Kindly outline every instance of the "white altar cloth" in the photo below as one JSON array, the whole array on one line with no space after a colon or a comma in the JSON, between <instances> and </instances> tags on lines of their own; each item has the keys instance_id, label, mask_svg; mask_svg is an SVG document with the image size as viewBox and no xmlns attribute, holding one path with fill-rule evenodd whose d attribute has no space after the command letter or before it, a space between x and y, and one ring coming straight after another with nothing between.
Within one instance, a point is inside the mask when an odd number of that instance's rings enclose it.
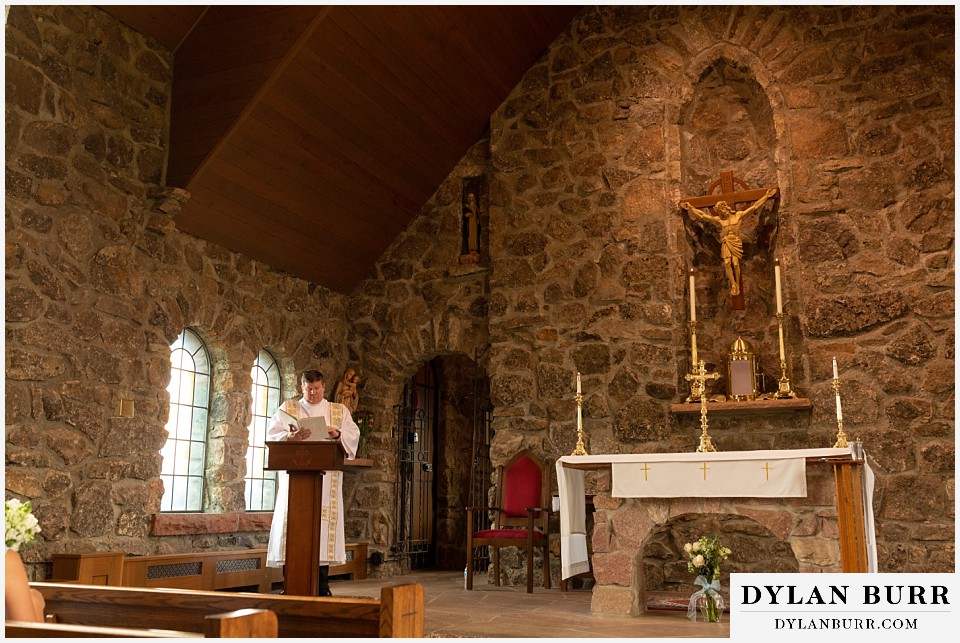
<instances>
[{"instance_id":1,"label":"white altar cloth","mask_svg":"<svg viewBox=\"0 0 960 643\"><path fill-rule=\"evenodd\" d=\"M561 553L562 579L589 571L589 558L586 539L584 470L565 467L563 463L611 465L613 478L612 497L806 497L805 463L808 458L843 458L851 455L851 448L820 448L815 449L773 450L697 453L639 454L616 454L560 457L556 463L560 501ZM872 491L873 475L865 462L865 502L868 533L868 558L872 572L876 569L876 552L873 531ZM741 471L755 477L744 481L738 480ZM770 485L766 477L779 478L782 473L783 480ZM671 484L677 484L676 491L672 492L667 488ZM650 484L655 477L658 483Z\"/></svg>"}]
</instances>

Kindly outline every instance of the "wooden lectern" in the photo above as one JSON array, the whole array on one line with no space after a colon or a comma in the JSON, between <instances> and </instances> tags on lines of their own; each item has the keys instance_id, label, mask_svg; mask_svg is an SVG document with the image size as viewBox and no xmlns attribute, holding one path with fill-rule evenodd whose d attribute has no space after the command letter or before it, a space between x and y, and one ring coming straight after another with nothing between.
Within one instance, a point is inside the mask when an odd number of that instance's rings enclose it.
<instances>
[{"instance_id":1,"label":"wooden lectern","mask_svg":"<svg viewBox=\"0 0 960 643\"><path fill-rule=\"evenodd\" d=\"M268 470L286 470L289 475L286 552L284 572L285 580L285 593L290 595L317 596L319 585L320 521L322 509L322 486L324 471L343 470L344 452L338 441L267 441L267 462L264 468Z\"/></svg>"}]
</instances>

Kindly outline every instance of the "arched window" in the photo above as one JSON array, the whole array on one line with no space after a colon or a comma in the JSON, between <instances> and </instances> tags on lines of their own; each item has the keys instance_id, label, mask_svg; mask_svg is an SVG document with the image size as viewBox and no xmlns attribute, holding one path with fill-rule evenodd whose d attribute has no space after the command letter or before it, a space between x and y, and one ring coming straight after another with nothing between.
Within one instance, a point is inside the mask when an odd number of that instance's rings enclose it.
<instances>
[{"instance_id":1,"label":"arched window","mask_svg":"<svg viewBox=\"0 0 960 643\"><path fill-rule=\"evenodd\" d=\"M249 442L246 459L245 498L247 511L270 511L274 510L277 483L275 471L263 471L266 455L265 439L270 418L276 411L282 400L281 384L278 363L268 351L261 349L251 370L252 388L252 416L249 428Z\"/></svg>"},{"instance_id":2,"label":"arched window","mask_svg":"<svg viewBox=\"0 0 960 643\"><path fill-rule=\"evenodd\" d=\"M167 425L168 439L161 452L162 460L161 478L164 484L164 493L161 503L161 512L202 512L203 504L204 477L211 380L209 355L200 337L191 329L185 329L171 346L171 378L167 388L170 398L170 410Z\"/></svg>"}]
</instances>

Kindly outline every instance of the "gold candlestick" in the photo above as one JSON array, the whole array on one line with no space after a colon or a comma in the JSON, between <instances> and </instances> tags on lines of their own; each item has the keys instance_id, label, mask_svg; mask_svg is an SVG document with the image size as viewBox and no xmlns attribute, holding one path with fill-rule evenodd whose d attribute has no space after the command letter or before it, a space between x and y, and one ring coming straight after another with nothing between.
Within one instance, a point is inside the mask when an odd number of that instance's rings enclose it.
<instances>
[{"instance_id":1,"label":"gold candlestick","mask_svg":"<svg viewBox=\"0 0 960 643\"><path fill-rule=\"evenodd\" d=\"M708 433L707 410L707 398L705 388L706 381L719 379L719 373L707 373L704 360L700 360L698 363L694 373L685 375L685 379L694 383L699 383L701 408L701 427L702 431L697 452L712 452L717 450L714 446ZM694 384L690 386L693 388Z\"/></svg>"},{"instance_id":2,"label":"gold candlestick","mask_svg":"<svg viewBox=\"0 0 960 643\"><path fill-rule=\"evenodd\" d=\"M839 378L835 376L833 383L836 397L837 417L837 423L838 427L837 438L833 448L847 448L848 444L847 437L844 432L842 414L840 400L840 382ZM836 369L835 358L834 359L834 368L836 374Z\"/></svg>"},{"instance_id":3,"label":"gold candlestick","mask_svg":"<svg viewBox=\"0 0 960 643\"><path fill-rule=\"evenodd\" d=\"M570 455L577 456L583 456L588 455L583 441L582 418L582 400L580 375L578 371L576 380L577 424L577 443L574 450Z\"/></svg>"},{"instance_id":4,"label":"gold candlestick","mask_svg":"<svg viewBox=\"0 0 960 643\"><path fill-rule=\"evenodd\" d=\"M695 319L689 322L691 341L691 360L693 368L692 372L696 373L696 366L698 363L698 358L696 332L697 323ZM696 402L703 396L703 385L702 381L696 380L691 380L691 387L689 396L684 400L687 402Z\"/></svg>"},{"instance_id":5,"label":"gold candlestick","mask_svg":"<svg viewBox=\"0 0 960 643\"><path fill-rule=\"evenodd\" d=\"M781 374L778 384L778 391L775 398L797 398L796 393L792 391L789 380L787 376L787 369L785 355L783 326L784 316L782 312L777 313L779 340L779 351Z\"/></svg>"}]
</instances>

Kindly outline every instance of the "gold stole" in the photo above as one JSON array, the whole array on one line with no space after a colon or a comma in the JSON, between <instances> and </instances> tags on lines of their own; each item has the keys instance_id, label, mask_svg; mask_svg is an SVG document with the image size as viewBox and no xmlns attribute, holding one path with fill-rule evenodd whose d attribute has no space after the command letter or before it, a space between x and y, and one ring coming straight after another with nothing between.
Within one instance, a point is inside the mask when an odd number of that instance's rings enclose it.
<instances>
[{"instance_id":1,"label":"gold stole","mask_svg":"<svg viewBox=\"0 0 960 643\"><path fill-rule=\"evenodd\" d=\"M331 561L335 560L336 554L337 532L337 526L340 520L339 493L341 471L330 471L326 473L331 477L329 491L329 510L326 516L328 525L327 544L327 556L326 560ZM339 431L343 420L345 407L341 404L330 402L331 425Z\"/></svg>"}]
</instances>

